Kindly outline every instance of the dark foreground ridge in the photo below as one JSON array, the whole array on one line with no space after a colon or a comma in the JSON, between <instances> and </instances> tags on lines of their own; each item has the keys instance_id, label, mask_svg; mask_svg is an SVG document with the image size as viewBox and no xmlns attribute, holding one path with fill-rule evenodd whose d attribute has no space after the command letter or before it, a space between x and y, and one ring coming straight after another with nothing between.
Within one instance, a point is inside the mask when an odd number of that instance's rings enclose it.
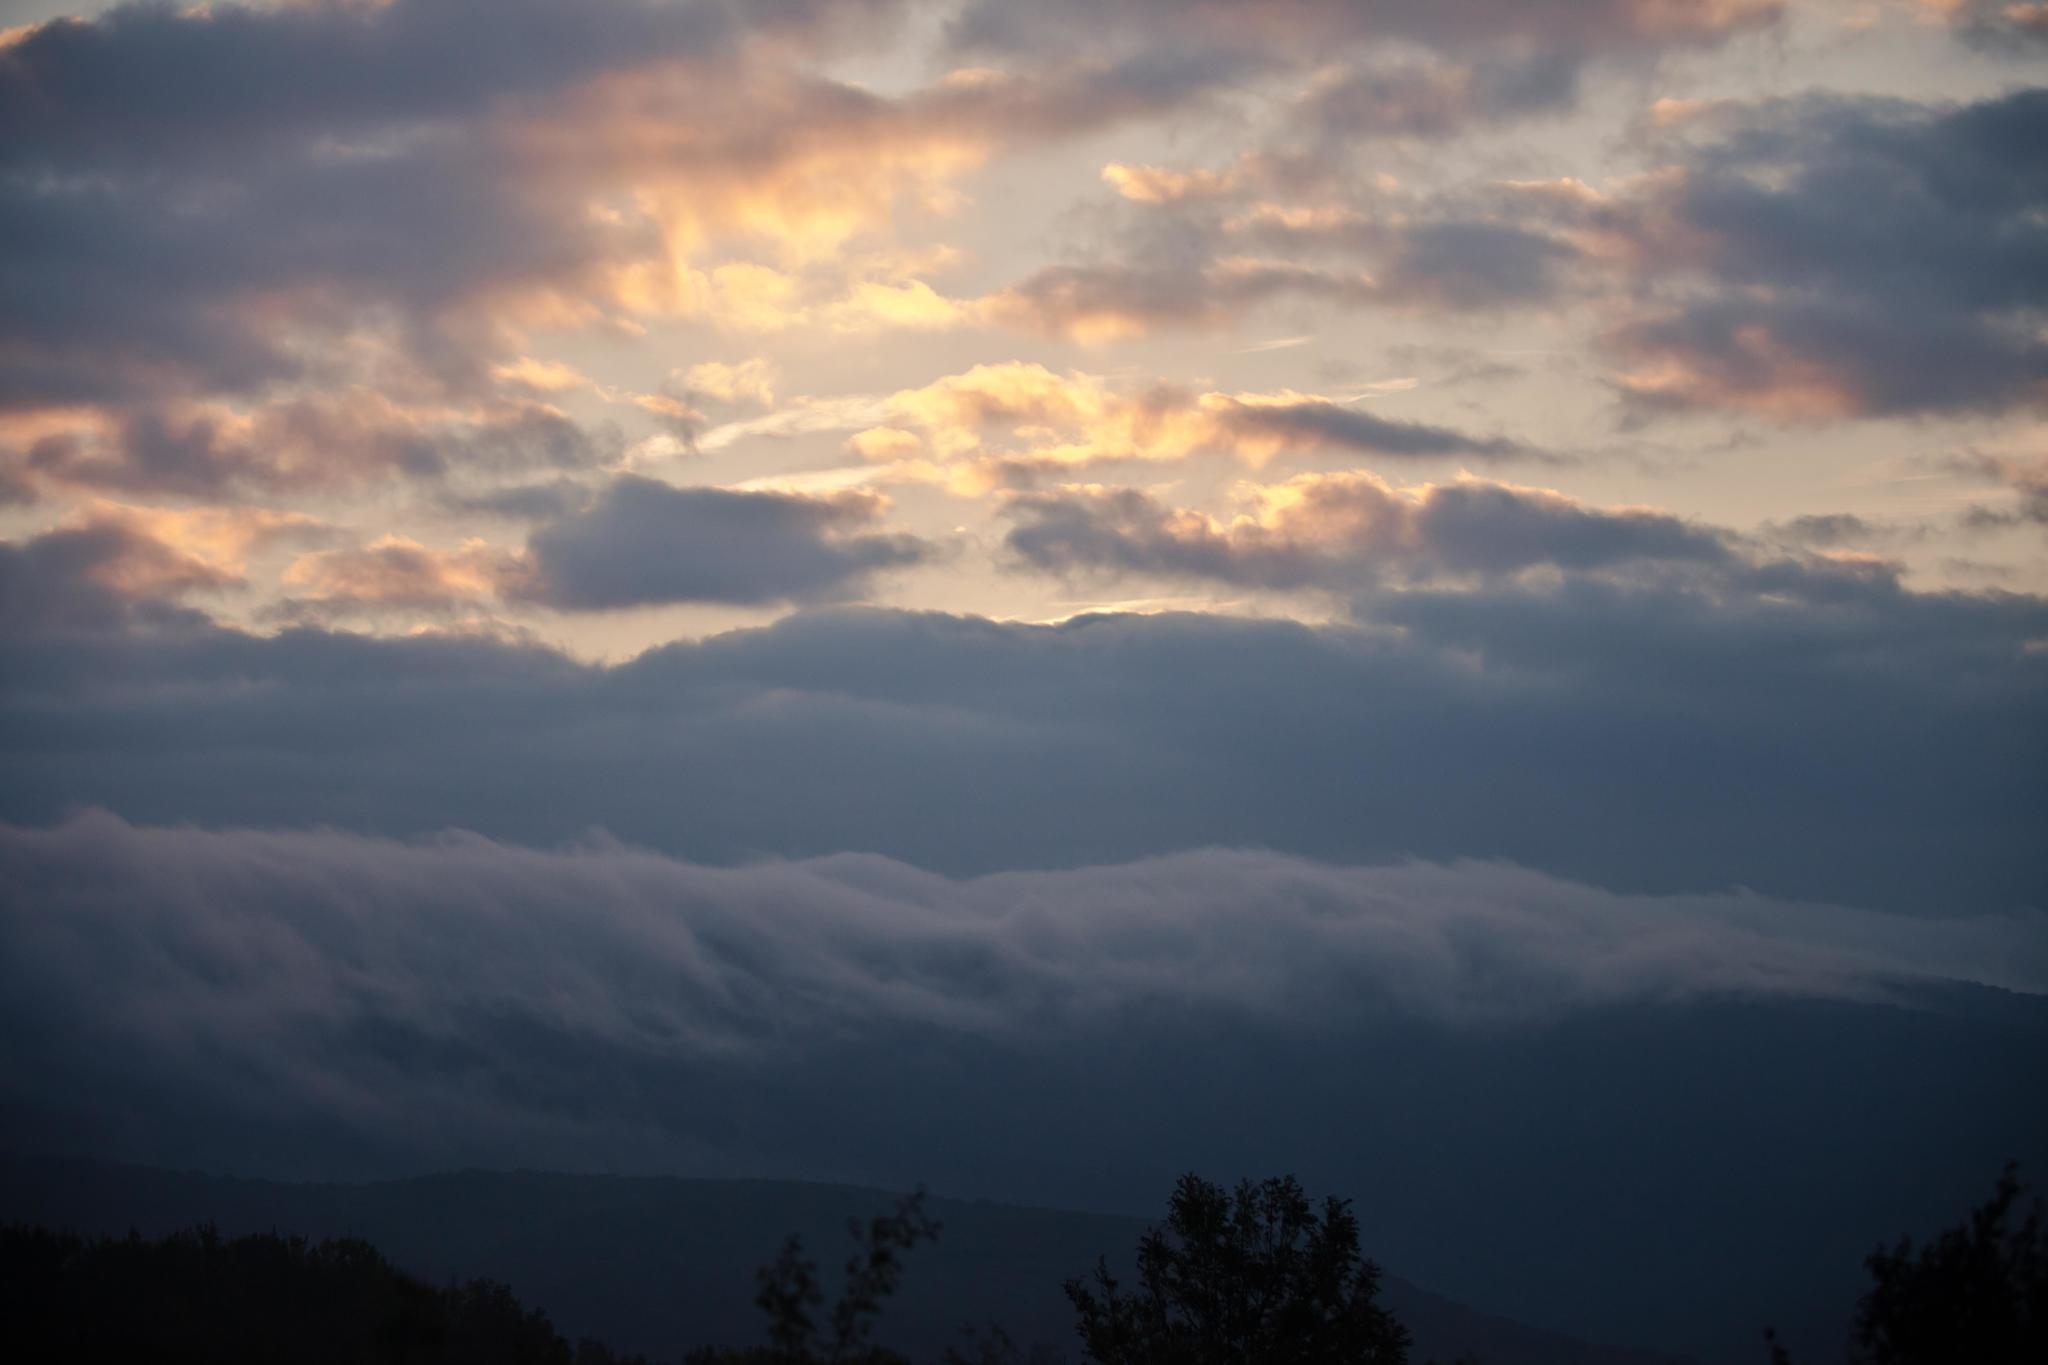
<instances>
[{"instance_id":1,"label":"dark foreground ridge","mask_svg":"<svg viewBox=\"0 0 2048 1365\"><path fill-rule=\"evenodd\" d=\"M361 1239L308 1240L267 1233L226 1239L211 1225L162 1237L86 1238L39 1228L0 1225L0 1304L9 1358L41 1362L150 1361L163 1365L453 1365L631 1365L594 1341L573 1347L555 1331L544 1313L527 1307L504 1285L480 1279L438 1287L401 1271Z\"/></svg>"},{"instance_id":2,"label":"dark foreground ridge","mask_svg":"<svg viewBox=\"0 0 2048 1365\"><path fill-rule=\"evenodd\" d=\"M577 1339L592 1339L583 1359L604 1359L597 1346L672 1361L688 1347L738 1348L763 1340L754 1274L793 1232L826 1268L836 1266L847 1246L846 1223L890 1204L878 1190L807 1183L474 1172L360 1184L305 1184L235 1179L62 1159L0 1159L0 1220L123 1240L132 1229L148 1239L211 1223L217 1243L255 1234L283 1234L246 1251L259 1265L343 1268L387 1304L409 1304L404 1330L425 1331L417 1360L567 1360ZM999 1324L1027 1355L1035 1344L1075 1359L1074 1314L1061 1285L1090 1272L1104 1253L1116 1268L1148 1226L1144 1219L931 1198L926 1209L945 1229L939 1240L909 1253L907 1275L878 1318L878 1337L918 1362L962 1345L962 1327ZM1378 1299L1412 1334L1411 1361L1478 1356L1489 1365L1675 1365L1676 1357L1590 1344L1486 1314L1385 1275ZM188 1235L165 1260L189 1268L197 1243ZM291 1244L290 1239L360 1238L340 1249ZM473 1339L498 1342L483 1356L465 1355Z\"/></svg>"}]
</instances>

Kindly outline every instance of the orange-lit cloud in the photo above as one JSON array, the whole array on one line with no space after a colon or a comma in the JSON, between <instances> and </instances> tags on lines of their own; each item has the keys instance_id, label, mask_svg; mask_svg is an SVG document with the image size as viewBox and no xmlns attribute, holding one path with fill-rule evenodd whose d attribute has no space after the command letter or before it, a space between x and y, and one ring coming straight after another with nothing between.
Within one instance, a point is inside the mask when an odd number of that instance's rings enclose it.
<instances>
[{"instance_id":1,"label":"orange-lit cloud","mask_svg":"<svg viewBox=\"0 0 2048 1365\"><path fill-rule=\"evenodd\" d=\"M522 355L515 360L494 366L491 373L494 379L543 394L559 394L591 387L593 382L573 367L558 361L546 361Z\"/></svg>"},{"instance_id":2,"label":"orange-lit cloud","mask_svg":"<svg viewBox=\"0 0 2048 1365\"><path fill-rule=\"evenodd\" d=\"M264 509L142 507L94 499L75 510L57 526L28 541L24 549L48 577L41 586L51 618L71 624L106 622L131 608L171 603L192 593L243 587L250 554L282 541L323 536L328 528L310 516ZM28 607L33 617L36 603L15 603L16 613Z\"/></svg>"},{"instance_id":3,"label":"orange-lit cloud","mask_svg":"<svg viewBox=\"0 0 2048 1365\"><path fill-rule=\"evenodd\" d=\"M1442 427L1383 418L1340 399L1289 390L1271 393L1197 392L1166 385L1130 392L1086 372L1057 373L1038 364L1014 363L981 366L887 398L883 423L854 435L850 447L871 459L900 461L922 455L952 468L951 481L964 492L1115 460L1172 461L1213 453L1260 467L1281 456L1321 450L1368 452L1391 457L1542 458L1541 452L1496 438L1478 437Z\"/></svg>"},{"instance_id":4,"label":"orange-lit cloud","mask_svg":"<svg viewBox=\"0 0 2048 1365\"><path fill-rule=\"evenodd\" d=\"M300 557L287 567L281 577L294 614L319 616L383 610L438 611L477 604L493 597L517 566L512 557L477 540L468 540L453 550L436 550L408 537L386 535L360 547L320 551Z\"/></svg>"},{"instance_id":5,"label":"orange-lit cloud","mask_svg":"<svg viewBox=\"0 0 2048 1365\"><path fill-rule=\"evenodd\" d=\"M774 406L775 365L767 359L757 356L735 363L712 361L693 366L679 376L681 386L685 391L728 404L749 403L765 408Z\"/></svg>"},{"instance_id":6,"label":"orange-lit cloud","mask_svg":"<svg viewBox=\"0 0 2048 1365\"><path fill-rule=\"evenodd\" d=\"M1850 368L1827 364L1786 343L1763 323L1738 327L1719 343L1688 345L1680 335L1658 336L1655 328L1638 324L1616 331L1609 340L1627 359L1610 381L1633 402L1653 407L1730 409L1788 422L1833 420L1853 416L1870 406L1875 396L1864 391L1860 377Z\"/></svg>"}]
</instances>

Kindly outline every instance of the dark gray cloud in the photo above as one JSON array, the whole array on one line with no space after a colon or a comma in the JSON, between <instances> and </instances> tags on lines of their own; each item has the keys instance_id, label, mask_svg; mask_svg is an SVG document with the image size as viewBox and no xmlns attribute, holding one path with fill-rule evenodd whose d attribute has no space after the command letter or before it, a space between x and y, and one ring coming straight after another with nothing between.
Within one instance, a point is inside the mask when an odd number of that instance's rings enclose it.
<instances>
[{"instance_id":1,"label":"dark gray cloud","mask_svg":"<svg viewBox=\"0 0 2048 1365\"><path fill-rule=\"evenodd\" d=\"M1401 59L1359 63L1334 79L1318 82L1292 112L1296 131L1330 148L1346 139L1384 135L1429 138L1451 137L1475 125L1568 108L1576 99L1583 52L1549 51L1530 57L1498 57L1471 63Z\"/></svg>"},{"instance_id":2,"label":"dark gray cloud","mask_svg":"<svg viewBox=\"0 0 2048 1365\"><path fill-rule=\"evenodd\" d=\"M1089 617L1054 627L870 610L799 614L772 627L669 646L604 669L538 647L470 638L380 639L310 630L9 638L0 678L0 818L41 823L94 803L139 821L341 826L405 835L458 825L520 842L552 842L599 826L636 843L708 861L866 849L950 872L1108 862L1209 844L1258 845L1322 859L1498 857L1623 891L1727 888L1941 914L2048 904L2037 838L2048 743L2048 607L2034 596L1909 593L1883 570L1763 564L1735 573L1586 574L1362 595L1359 625L1319 627L1203 616Z\"/></svg>"},{"instance_id":3,"label":"dark gray cloud","mask_svg":"<svg viewBox=\"0 0 2048 1365\"><path fill-rule=\"evenodd\" d=\"M521 483L473 493L445 492L437 500L437 505L456 514L476 514L528 522L551 522L566 518L588 506L592 499L591 489L573 479L559 477L545 482Z\"/></svg>"},{"instance_id":4,"label":"dark gray cloud","mask_svg":"<svg viewBox=\"0 0 2048 1365\"><path fill-rule=\"evenodd\" d=\"M1954 32L1965 42L1991 53L2026 58L2048 42L2048 8L2032 0L1945 0L1940 8Z\"/></svg>"},{"instance_id":5,"label":"dark gray cloud","mask_svg":"<svg viewBox=\"0 0 2048 1365\"><path fill-rule=\"evenodd\" d=\"M1005 540L1009 549L1031 567L1057 572L1092 571L1207 579L1248 587L1361 591L1386 576L1413 582L1435 577L1512 575L1530 569L1588 571L1628 565L1728 567L1737 563L1730 537L1657 512L1592 510L1553 493L1474 481L1432 486L1407 497L1370 475L1305 476L1265 493L1270 505L1257 516L1225 524L1175 508L1132 490L1072 490L1015 497L1007 510L1017 522Z\"/></svg>"},{"instance_id":6,"label":"dark gray cloud","mask_svg":"<svg viewBox=\"0 0 2048 1365\"><path fill-rule=\"evenodd\" d=\"M1558 293L1572 254L1552 238L1518 225L1472 218L1453 218L1415 225L1393 234L1380 268L1381 297L1393 302L1433 304L1452 309L1482 310L1542 301Z\"/></svg>"},{"instance_id":7,"label":"dark gray cloud","mask_svg":"<svg viewBox=\"0 0 2048 1365\"><path fill-rule=\"evenodd\" d=\"M1300 0L1274 6L1219 0L1124 0L1102 5L1063 0L1022 10L997 0L970 0L950 24L950 42L962 54L1055 71L1084 60L1098 66L1103 88L1127 87L1140 100L1170 79L1188 104L1195 84L1224 99L1251 76L1290 73L1310 79L1287 121L1289 135L1341 162L1360 139L1381 136L1443 138L1473 127L1569 109L1575 103L1585 69L1599 65L1645 68L1667 52L1720 45L1735 35L1774 27L1784 12L1779 1L1549 0L1537 4L1503 5L1484 0L1447 4L1384 0ZM1104 62L1104 52L1131 55Z\"/></svg>"},{"instance_id":8,"label":"dark gray cloud","mask_svg":"<svg viewBox=\"0 0 2048 1365\"><path fill-rule=\"evenodd\" d=\"M659 603L708 602L747 604L844 598L876 571L918 563L933 551L929 544L909 535L871 532L886 505L874 495L858 493L822 497L673 486L634 476L621 476L605 488L589 506L540 525L529 538L527 568L506 582L507 596L570 610L598 610Z\"/></svg>"},{"instance_id":9,"label":"dark gray cloud","mask_svg":"<svg viewBox=\"0 0 2048 1365\"><path fill-rule=\"evenodd\" d=\"M1069 261L1041 268L990 300L994 317L1020 325L1087 338L1174 327L1223 325L1272 300L1304 300L1334 306L1486 312L1549 302L1578 286L1583 252L1547 216L1518 196L1491 192L1418 196L1371 185L1350 172L1348 148L1335 145L1249 154L1221 171L1113 165L1106 174L1125 199L1100 218L1099 236Z\"/></svg>"},{"instance_id":10,"label":"dark gray cloud","mask_svg":"<svg viewBox=\"0 0 2048 1365\"><path fill-rule=\"evenodd\" d=\"M1631 400L1648 407L1737 407L1801 417L1967 410L1991 411L2042 400L2048 353L2038 334L2048 302L2048 138L2048 90L2031 89L1960 106L1826 96L1779 102L1719 115L1714 136L1677 154L1679 175L1591 216L1596 226L1633 242L1632 268L1649 291L1636 316L1607 337L1627 371L1621 381Z\"/></svg>"},{"instance_id":11,"label":"dark gray cloud","mask_svg":"<svg viewBox=\"0 0 2048 1365\"><path fill-rule=\"evenodd\" d=\"M999 0L972 0L951 23L951 42L961 51L1013 60L1055 61L1131 44L1171 55L1173 65L1188 66L1203 54L1228 54L1236 63L1305 68L1351 62L1351 74L1321 82L1305 118L1325 133L1439 136L1469 124L1565 107L1575 98L1581 68L1597 62L1641 64L1671 50L1718 45L1738 33L1775 26L1784 11L1778 0L1677 0L1552 0L1509 6L1482 0L1300 0L1280 5L1247 4L1234 0L1114 0L1106 5L1063 0L1022 9ZM1430 54L1430 61L1415 60L1417 47Z\"/></svg>"},{"instance_id":12,"label":"dark gray cloud","mask_svg":"<svg viewBox=\"0 0 2048 1365\"><path fill-rule=\"evenodd\" d=\"M1734 560L1727 535L1666 513L1634 509L1610 510L1591 508L1555 494L1475 481L1432 487L1416 513L1417 533L1434 558L1453 571L1512 573L1533 566L1550 566L1569 571L1592 570L1640 562L1721 567Z\"/></svg>"},{"instance_id":13,"label":"dark gray cloud","mask_svg":"<svg viewBox=\"0 0 2048 1365\"><path fill-rule=\"evenodd\" d=\"M2012 497L2001 505L1975 505L1963 513L1963 525L1970 530L1996 530L2025 525L2048 527L2048 459L2023 460L1978 454L1953 457L1934 462L1939 469L1977 481L2002 486Z\"/></svg>"},{"instance_id":14,"label":"dark gray cloud","mask_svg":"<svg viewBox=\"0 0 2048 1365\"><path fill-rule=\"evenodd\" d=\"M1343 307L1421 307L1483 312L1547 301L1566 289L1577 253L1541 222L1519 223L1483 205L1454 202L1384 206L1364 196L1364 209L1342 207L1297 218L1270 212L1265 175L1287 176L1283 167L1255 173L1217 193L1120 206L1121 219L1097 259L1045 266L992 298L994 316L1019 325L1082 337L1225 324L1269 300L1298 299Z\"/></svg>"},{"instance_id":15,"label":"dark gray cloud","mask_svg":"<svg viewBox=\"0 0 2048 1365\"><path fill-rule=\"evenodd\" d=\"M102 173L85 166L0 173L0 218L12 246L0 270L0 406L35 406L256 391L296 379L333 380L346 358L306 346L308 339L330 342L355 327L395 319L397 339L428 373L477 384L497 350L465 310L490 293L569 282L617 248L595 225L518 189L519 171L507 150L471 128L401 139L382 154L333 158L313 148L256 157L217 171L174 163Z\"/></svg>"},{"instance_id":16,"label":"dark gray cloud","mask_svg":"<svg viewBox=\"0 0 2048 1365\"><path fill-rule=\"evenodd\" d=\"M501 404L470 418L420 417L360 389L275 402L246 413L142 407L120 414L107 432L47 436L16 453L9 465L18 477L94 489L226 499L328 488L359 487L391 476L435 480L455 470L491 476L544 468L586 468L618 456L623 443L616 427L580 425L551 407L535 403Z\"/></svg>"},{"instance_id":17,"label":"dark gray cloud","mask_svg":"<svg viewBox=\"0 0 2048 1365\"><path fill-rule=\"evenodd\" d=\"M1168 41L1106 59L1092 52L1006 74L977 68L972 79L948 81L909 100L904 116L1011 137L1021 133L1044 137L1093 131L1130 119L1201 108L1234 83L1255 75L1267 64L1250 50L1183 49Z\"/></svg>"},{"instance_id":18,"label":"dark gray cloud","mask_svg":"<svg viewBox=\"0 0 2048 1365\"><path fill-rule=\"evenodd\" d=\"M1497 44L1508 47L1537 45L1582 51L1645 49L1722 41L1731 34L1776 23L1785 8L1774 0L1545 0L1505 7L1490 0L1303 0L1278 6L1240 3L1236 0L1111 0L1054 0L1024 14L998 0L973 0L953 27L957 44L1002 51L1037 52L1084 47L1107 36L1150 36L1171 25L1187 36L1326 52L1330 44L1366 40L1404 40L1449 50Z\"/></svg>"},{"instance_id":19,"label":"dark gray cloud","mask_svg":"<svg viewBox=\"0 0 2048 1365\"><path fill-rule=\"evenodd\" d=\"M114 519L101 519L45 532L19 544L0 542L0 636L12 640L74 630L103 630L131 624L178 623L196 627L207 620L202 614L175 606L175 599L190 591L229 586L239 579L217 567L182 553L130 525Z\"/></svg>"},{"instance_id":20,"label":"dark gray cloud","mask_svg":"<svg viewBox=\"0 0 2048 1365\"><path fill-rule=\"evenodd\" d=\"M1246 529L1234 534L1203 520L1176 516L1175 511L1136 489L1109 489L1018 496L1010 501L1007 511L1020 522L1004 537L1007 549L1031 568L1062 573L1089 570L1215 579L1253 586L1287 589L1316 585L1328 577L1314 550L1279 537Z\"/></svg>"},{"instance_id":21,"label":"dark gray cloud","mask_svg":"<svg viewBox=\"0 0 2048 1365\"><path fill-rule=\"evenodd\" d=\"M1111 337L1165 327L1218 325L1269 299L1297 296L1363 302L1374 294L1371 279L1356 273L1281 262L1224 265L1196 258L1178 266L1115 260L1045 266L994 297L991 306L994 317L1035 330L1086 337Z\"/></svg>"},{"instance_id":22,"label":"dark gray cloud","mask_svg":"<svg viewBox=\"0 0 2048 1365\"><path fill-rule=\"evenodd\" d=\"M33 504L38 500L39 494L34 482L16 462L0 460L0 508Z\"/></svg>"},{"instance_id":23,"label":"dark gray cloud","mask_svg":"<svg viewBox=\"0 0 2048 1365\"><path fill-rule=\"evenodd\" d=\"M1772 538L1825 550L1832 549L1881 546L1921 538L1927 533L1924 525L1874 522L1864 517L1847 513L1802 514L1781 522L1766 523L1762 531Z\"/></svg>"},{"instance_id":24,"label":"dark gray cloud","mask_svg":"<svg viewBox=\"0 0 2048 1365\"><path fill-rule=\"evenodd\" d=\"M368 135L483 111L495 100L550 92L613 67L678 55L717 55L741 33L731 10L721 4L599 0L568 10L541 0L402 0L372 5L316 0L291 5L176 8L167 4L129 4L88 20L61 20L38 27L0 54L0 122L11 131L0 147L0 166L49 170L87 164L136 166L160 157L230 159L264 146L315 135Z\"/></svg>"},{"instance_id":25,"label":"dark gray cloud","mask_svg":"<svg viewBox=\"0 0 2048 1365\"><path fill-rule=\"evenodd\" d=\"M1482 460L1511 460L1549 462L1557 457L1517 441L1499 437L1485 437L1437 425L1384 418L1355 406L1325 401L1242 403L1226 411L1223 425L1253 439L1278 439L1289 444L1309 444L1397 458L1456 456Z\"/></svg>"}]
</instances>

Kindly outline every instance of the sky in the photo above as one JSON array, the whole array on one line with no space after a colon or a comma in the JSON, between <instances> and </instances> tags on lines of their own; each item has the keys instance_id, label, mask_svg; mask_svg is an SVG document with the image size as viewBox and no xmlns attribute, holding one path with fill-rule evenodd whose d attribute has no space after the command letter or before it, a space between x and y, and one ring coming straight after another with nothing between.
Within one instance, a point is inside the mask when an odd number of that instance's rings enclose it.
<instances>
[{"instance_id":1,"label":"sky","mask_svg":"<svg viewBox=\"0 0 2048 1365\"><path fill-rule=\"evenodd\" d=\"M1617 1239L1629 1208L1683 1198L1709 1160L1701 1246L1736 1248L1787 1201L1873 1238L1947 1206L2048 1131L2022 1085L2048 1044L2048 4L1987 0L360 0L79 6L0 3L0 1106L20 1144L257 1173L324 1175L511 1164L904 1181L944 1175L962 1192L1148 1211L1185 1157L1411 1183L1382 1210L1401 1273L1570 1329L1700 1350L1772 1292L1772 1267L1686 1327L1677 1265ZM1626 1308L1508 1264L1571 1215L1584 1255L1644 1277ZM1319 1119L1333 1061L1402 1049L1413 1128L1352 1095ZM1199 1115L1203 1055L1268 1098L1271 1124ZM1468 1208L1504 1259L1454 1255L1429 1202ZM1500 1122L1546 1137L1490 1172L1466 1135ZM1796 1126L1812 1144L1767 1179L1735 1147ZM1297 1136L1341 1110L1374 1164ZM1560 1173L1621 1169L1640 1182L1602 1204ZM1507 1057L1557 1082L1501 1111ZM1121 1135L1015 1134L1052 1111ZM883 1094L923 1140L868 1126ZM1704 1136L1742 1104L1759 1129ZM1925 1111L1879 1138L1887 1105Z\"/></svg>"}]
</instances>

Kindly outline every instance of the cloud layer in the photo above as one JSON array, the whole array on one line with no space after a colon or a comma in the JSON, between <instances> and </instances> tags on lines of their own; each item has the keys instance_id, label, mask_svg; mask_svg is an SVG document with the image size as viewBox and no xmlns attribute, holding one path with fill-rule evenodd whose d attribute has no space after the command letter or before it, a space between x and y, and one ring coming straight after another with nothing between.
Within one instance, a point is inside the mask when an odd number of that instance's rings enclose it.
<instances>
[{"instance_id":1,"label":"cloud layer","mask_svg":"<svg viewBox=\"0 0 2048 1365\"><path fill-rule=\"evenodd\" d=\"M1640 411L1719 409L1793 421L1930 412L1991 412L2040 405L2048 359L2039 335L2048 300L2048 163L2040 152L2048 91L2021 89L1963 104L1824 94L1752 102L1658 102L1646 123L1649 169L1598 188L1573 178L1507 180L1425 192L1362 174L1343 138L1245 153L1223 169L1110 166L1105 176L1124 202L1090 258L1042 267L990 301L997 317L1085 340L1227 323L1270 301L1289 297L1347 311L1370 307L1447 313L1594 307L1612 384ZM1427 118L1386 107L1416 96L1356 77L1310 96L1314 120Z\"/></svg>"},{"instance_id":2,"label":"cloud layer","mask_svg":"<svg viewBox=\"0 0 2048 1365\"><path fill-rule=\"evenodd\" d=\"M2048 613L2030 596L1908 593L1879 568L1737 558L1558 578L1539 569L1493 581L1432 583L1360 597L1358 624L1321 627L1197 615L1080 618L1057 628L890 611L816 612L595 667L540 646L458 635L386 639L302 629L262 638L180 617L147 630L110 632L99 618L25 621L0 670L1 813L46 822L78 804L103 804L134 819L424 832L452 823L513 840L549 842L600 826L634 842L708 860L866 849L952 872L1111 861L1217 843L1252 843L1328 859L1498 857L1618 889L1703 890L1732 886L1937 915L2048 905L2036 843ZM1686 545L1683 529L1651 523L1636 534ZM1589 554L1613 539L1596 524Z\"/></svg>"},{"instance_id":3,"label":"cloud layer","mask_svg":"<svg viewBox=\"0 0 2048 1365\"><path fill-rule=\"evenodd\" d=\"M345 1127L500 1121L514 1128L568 1120L548 1095L582 1088L564 1066L774 1066L911 1031L1029 1051L1082 1047L1148 1015L1318 1035L1392 1017L1492 1030L1562 1013L1717 998L1875 1001L1948 979L2048 992L2048 926L2039 914L1937 922L1739 896L1629 897L1499 864L1331 866L1266 853L1201 851L1120 866L951 880L876 856L707 868L601 841L550 853L457 834L405 845L334 831L277 834L140 828L94 813L42 831L0 826L0 956L16 1047L9 1102L25 1103L23 1084L64 1084L44 1070L87 1054L129 1073L124 1082ZM624 1094L586 1121L624 1125L639 1097Z\"/></svg>"},{"instance_id":4,"label":"cloud layer","mask_svg":"<svg viewBox=\"0 0 2048 1365\"><path fill-rule=\"evenodd\" d=\"M792 1174L1147 1212L1178 1170L1294 1170L1314 1186L1357 1194L1376 1254L1445 1291L1547 1324L1736 1353L1754 1343L1751 1312L1846 1293L1858 1246L1980 1184L1985 1166L2039 1149L2041 998L1942 983L1947 979L2048 987L2048 935L2038 913L1934 922L1743 895L1632 897L1492 863L1337 866L1262 852L1207 850L1113 866L953 880L874 856L708 868L596 839L545 851L455 834L402 844L332 830L275 834L141 827L96 812L42 830L0 826L0 1109L16 1142L211 1169L323 1174L475 1165ZM1592 1283L1559 1245L1614 1248L1615 1270Z\"/></svg>"},{"instance_id":5,"label":"cloud layer","mask_svg":"<svg viewBox=\"0 0 2048 1365\"><path fill-rule=\"evenodd\" d=\"M1024 562L1038 569L1207 579L1247 587L1363 591L1387 576L1415 581L1462 577L1501 578L1532 570L1578 574L1619 567L1700 566L1718 570L1740 564L1733 538L1657 512L1590 509L1551 492L1471 479L1404 492L1369 474L1302 475L1281 485L1243 490L1254 510L1228 523L1167 505L1134 490L1069 490L1014 498L1008 512L1018 521L1005 542Z\"/></svg>"}]
</instances>

